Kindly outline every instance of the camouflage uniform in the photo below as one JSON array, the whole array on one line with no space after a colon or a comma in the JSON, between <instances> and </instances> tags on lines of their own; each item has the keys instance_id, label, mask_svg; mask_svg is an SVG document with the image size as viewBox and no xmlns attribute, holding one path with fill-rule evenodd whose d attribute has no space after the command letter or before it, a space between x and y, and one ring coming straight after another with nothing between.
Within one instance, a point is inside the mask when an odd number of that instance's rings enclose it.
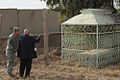
<instances>
[{"instance_id":1,"label":"camouflage uniform","mask_svg":"<svg viewBox=\"0 0 120 80\"><path fill-rule=\"evenodd\" d=\"M7 70L8 74L12 74L13 67L15 66L14 60L15 58L15 54L17 50L18 42L19 36L14 36L12 33L8 38L6 50L7 64Z\"/></svg>"}]
</instances>

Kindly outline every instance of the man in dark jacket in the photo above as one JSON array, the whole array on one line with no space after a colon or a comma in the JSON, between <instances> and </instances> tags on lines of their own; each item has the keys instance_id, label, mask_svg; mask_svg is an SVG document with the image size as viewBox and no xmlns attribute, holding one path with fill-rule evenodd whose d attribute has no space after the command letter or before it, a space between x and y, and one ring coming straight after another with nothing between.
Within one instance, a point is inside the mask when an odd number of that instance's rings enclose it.
<instances>
[{"instance_id":1,"label":"man in dark jacket","mask_svg":"<svg viewBox=\"0 0 120 80\"><path fill-rule=\"evenodd\" d=\"M25 68L26 70L25 77L29 77L30 75L32 60L32 59L37 57L36 52L34 49L35 49L35 43L39 42L40 38L40 36L37 37L37 38L30 36L29 31L30 30L26 29L24 31L24 35L20 38L18 46L18 52L17 50L18 56L19 58L20 56L20 77L23 77Z\"/></svg>"}]
</instances>

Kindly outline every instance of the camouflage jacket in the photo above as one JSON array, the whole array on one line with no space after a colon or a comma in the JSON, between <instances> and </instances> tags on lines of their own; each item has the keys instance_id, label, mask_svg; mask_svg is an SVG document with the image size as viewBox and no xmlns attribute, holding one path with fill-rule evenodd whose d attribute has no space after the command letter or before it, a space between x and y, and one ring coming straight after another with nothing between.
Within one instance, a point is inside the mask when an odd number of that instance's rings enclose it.
<instances>
[{"instance_id":1,"label":"camouflage jacket","mask_svg":"<svg viewBox=\"0 0 120 80\"><path fill-rule=\"evenodd\" d=\"M15 36L12 34L9 36L8 37L6 50L11 50L9 51L16 52L17 50L18 44L19 36Z\"/></svg>"}]
</instances>

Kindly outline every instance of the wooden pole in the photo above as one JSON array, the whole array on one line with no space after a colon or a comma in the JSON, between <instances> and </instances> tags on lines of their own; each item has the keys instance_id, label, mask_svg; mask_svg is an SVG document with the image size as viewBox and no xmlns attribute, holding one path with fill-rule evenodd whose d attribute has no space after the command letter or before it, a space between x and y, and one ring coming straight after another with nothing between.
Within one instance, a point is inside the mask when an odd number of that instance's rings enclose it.
<instances>
[{"instance_id":1,"label":"wooden pole","mask_svg":"<svg viewBox=\"0 0 120 80\"><path fill-rule=\"evenodd\" d=\"M48 29L46 25L46 9L43 9L43 26L44 38L44 53L45 63L44 63L47 67L48 65L48 59L47 61L48 57Z\"/></svg>"},{"instance_id":2,"label":"wooden pole","mask_svg":"<svg viewBox=\"0 0 120 80\"><path fill-rule=\"evenodd\" d=\"M1 30L2 32L1 28L2 29L1 23L2 25L2 16L0 14L0 38L1 36Z\"/></svg>"}]
</instances>

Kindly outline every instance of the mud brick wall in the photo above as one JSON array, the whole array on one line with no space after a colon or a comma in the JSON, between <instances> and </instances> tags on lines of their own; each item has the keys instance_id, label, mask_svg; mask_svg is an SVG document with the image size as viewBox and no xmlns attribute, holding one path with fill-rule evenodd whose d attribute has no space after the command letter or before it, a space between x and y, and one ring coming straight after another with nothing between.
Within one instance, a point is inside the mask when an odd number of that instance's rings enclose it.
<instances>
[{"instance_id":1,"label":"mud brick wall","mask_svg":"<svg viewBox=\"0 0 120 80\"><path fill-rule=\"evenodd\" d=\"M59 49L60 51L61 47L61 33L50 33L48 36L48 42L49 52L50 52L55 49ZM44 48L43 50L44 46L44 42L43 39L44 41L43 35L41 35L41 39L39 43L36 44L36 48L38 48L37 53L43 53L43 52Z\"/></svg>"},{"instance_id":2,"label":"mud brick wall","mask_svg":"<svg viewBox=\"0 0 120 80\"><path fill-rule=\"evenodd\" d=\"M0 37L0 65L1 63L1 62L5 61L6 57L5 59L5 50L7 38L5 37Z\"/></svg>"}]
</instances>

